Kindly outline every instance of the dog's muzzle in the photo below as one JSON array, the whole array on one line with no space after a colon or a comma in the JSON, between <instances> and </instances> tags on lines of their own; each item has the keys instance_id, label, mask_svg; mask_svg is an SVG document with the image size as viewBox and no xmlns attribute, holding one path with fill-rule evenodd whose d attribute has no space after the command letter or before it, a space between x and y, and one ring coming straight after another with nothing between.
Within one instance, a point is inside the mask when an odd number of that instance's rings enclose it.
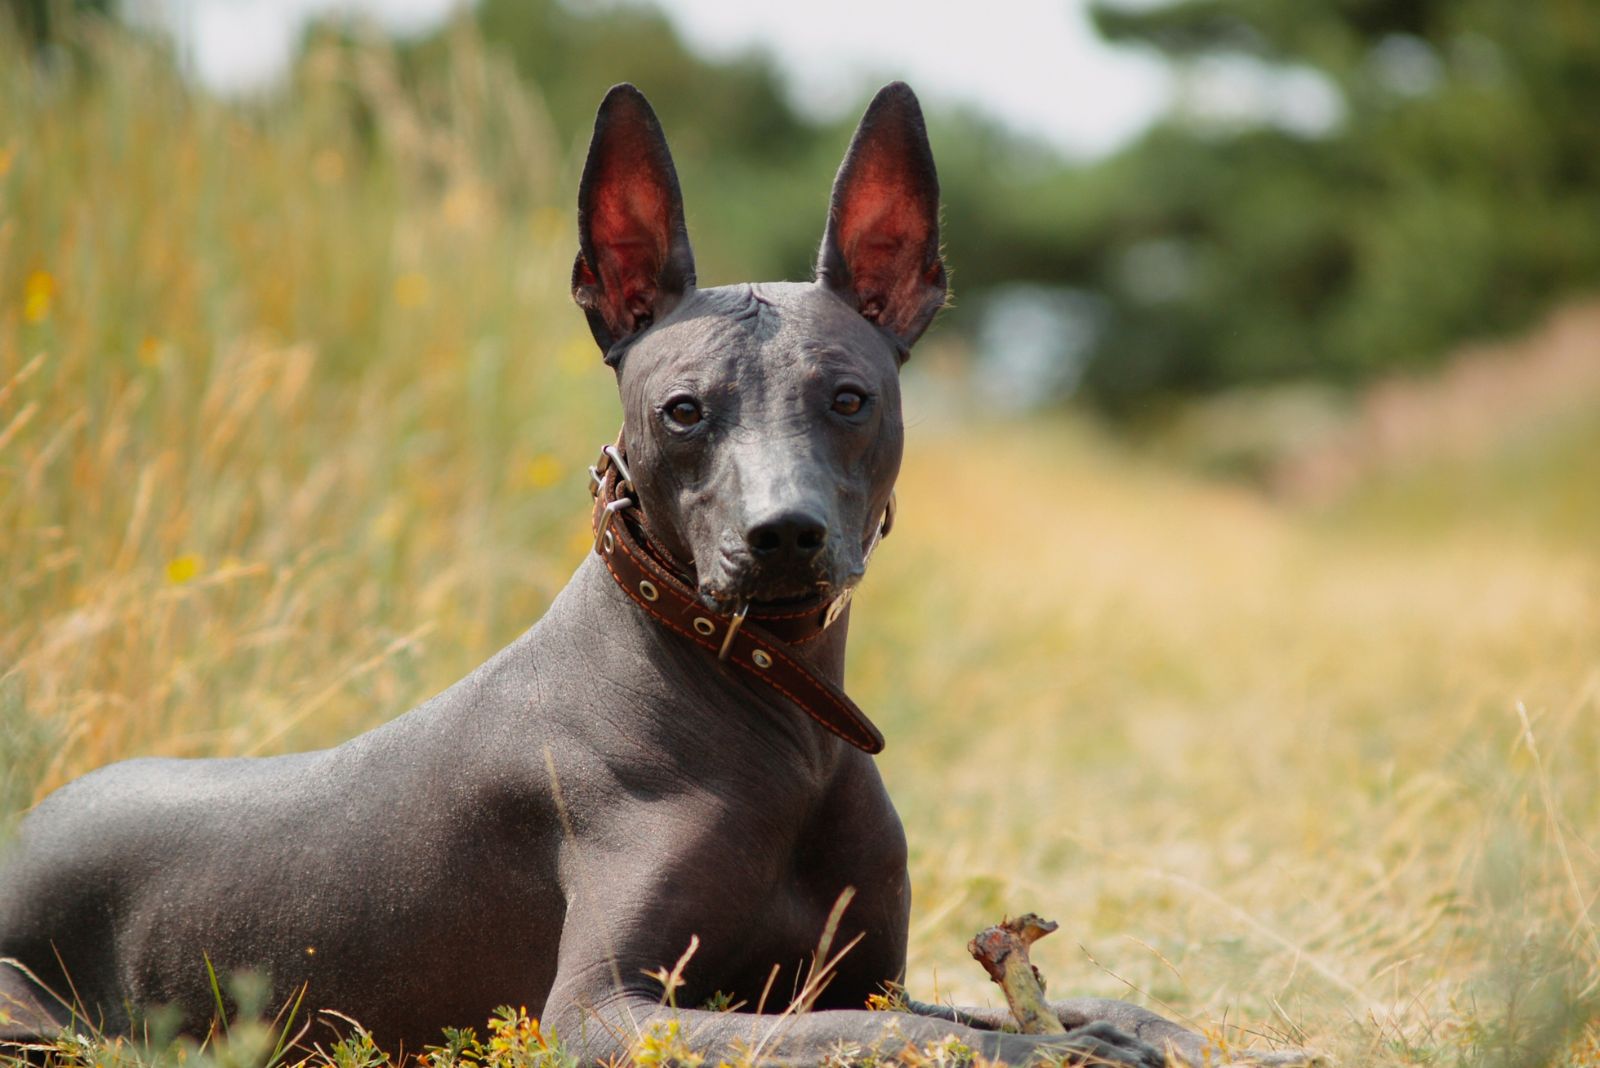
<instances>
[{"instance_id":1,"label":"dog's muzzle","mask_svg":"<svg viewBox=\"0 0 1600 1068\"><path fill-rule=\"evenodd\" d=\"M634 485L620 441L605 447L591 472L596 553L623 592L651 618L784 697L828 731L868 753L879 753L885 744L881 733L846 694L814 670L797 649L821 636L839 617L849 600L850 592L805 607L768 609L745 602L728 614L706 608L692 580L635 532L628 513L637 509ZM891 507L868 549L874 549L893 520Z\"/></svg>"}]
</instances>

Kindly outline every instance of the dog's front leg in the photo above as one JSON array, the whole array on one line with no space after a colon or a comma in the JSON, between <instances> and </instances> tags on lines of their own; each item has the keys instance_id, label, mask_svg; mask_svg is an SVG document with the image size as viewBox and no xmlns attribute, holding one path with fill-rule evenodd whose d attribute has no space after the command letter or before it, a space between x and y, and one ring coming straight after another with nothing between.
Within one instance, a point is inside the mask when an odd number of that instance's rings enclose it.
<instances>
[{"instance_id":1,"label":"dog's front leg","mask_svg":"<svg viewBox=\"0 0 1600 1068\"><path fill-rule=\"evenodd\" d=\"M910 1046L921 1050L954 1039L988 1060L1014 1065L1042 1064L1097 1065L1113 1068L1165 1068L1167 1058L1157 1049L1106 1024L1093 1024L1062 1036L1037 1036L982 1030L934 1017L861 1010L830 1010L778 1016L671 1009L641 993L633 992L596 1002L550 999L545 1014L570 1051L586 1064L626 1062L641 1043L670 1041L711 1063L748 1063L809 1068L823 1064L861 1064L882 1062ZM676 1021L678 1034L670 1039L668 1028Z\"/></svg>"},{"instance_id":2,"label":"dog's front leg","mask_svg":"<svg viewBox=\"0 0 1600 1068\"><path fill-rule=\"evenodd\" d=\"M1229 1063L1255 1065L1265 1068L1290 1068L1318 1063L1321 1058L1313 1052L1298 1049L1271 1051L1225 1049L1204 1035L1186 1028L1137 1005L1113 999L1081 998L1050 1003L1060 1021L1069 1031L1097 1025L1109 1025L1145 1043L1170 1052L1181 1062L1196 1067ZM1016 1026L1007 1009L946 1006L907 999L908 1006L914 1014L963 1024L974 1028L999 1030Z\"/></svg>"},{"instance_id":3,"label":"dog's front leg","mask_svg":"<svg viewBox=\"0 0 1600 1068\"><path fill-rule=\"evenodd\" d=\"M738 972L737 958L722 958L717 948L744 945L758 921L736 903L756 899L747 889L721 884L723 908L698 911L693 926L679 913L692 881L679 874L674 895L661 892L659 881L617 874L606 885L585 880L583 893L571 892L559 950L556 975L540 1016L583 1063L634 1061L640 1042L667 1042L713 1063L811 1066L885 1060L910 1046L925 1048L953 1038L989 1060L1018 1065L1040 1062L1144 1068L1165 1068L1166 1058L1157 1048L1101 1023L1065 1035L1036 1036L977 1029L957 1022L904 1013L837 1008L801 1013L714 1012L663 1006L656 962L673 958L670 947L688 944L698 929L698 953L679 964L687 987L678 994L691 1005L719 987L719 979ZM606 870L621 874L624 862L613 857ZM731 872L735 866L724 863L717 870Z\"/></svg>"}]
</instances>

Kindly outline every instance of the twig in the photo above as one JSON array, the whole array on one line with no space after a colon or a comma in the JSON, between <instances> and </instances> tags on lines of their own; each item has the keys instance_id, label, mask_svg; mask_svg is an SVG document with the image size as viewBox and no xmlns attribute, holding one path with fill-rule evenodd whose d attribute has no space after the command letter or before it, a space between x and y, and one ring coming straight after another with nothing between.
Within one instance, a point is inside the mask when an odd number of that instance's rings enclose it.
<instances>
[{"instance_id":1,"label":"twig","mask_svg":"<svg viewBox=\"0 0 1600 1068\"><path fill-rule=\"evenodd\" d=\"M985 969L993 981L1002 987L1012 1014L1024 1034L1064 1034L1066 1029L1045 1000L1045 984L1042 976L1029 960L1028 949L1038 939L1056 930L1056 922L1043 920L1031 912L980 931L969 943L968 950Z\"/></svg>"}]
</instances>

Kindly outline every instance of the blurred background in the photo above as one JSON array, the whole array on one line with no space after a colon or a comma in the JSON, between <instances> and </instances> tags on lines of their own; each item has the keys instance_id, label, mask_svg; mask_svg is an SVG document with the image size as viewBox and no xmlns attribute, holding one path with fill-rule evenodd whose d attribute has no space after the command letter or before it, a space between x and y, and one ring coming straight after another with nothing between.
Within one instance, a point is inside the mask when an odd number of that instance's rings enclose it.
<instances>
[{"instance_id":1,"label":"blurred background","mask_svg":"<svg viewBox=\"0 0 1600 1068\"><path fill-rule=\"evenodd\" d=\"M1356 1064L1600 1065L1600 288L1600 10L1590 0L1008 1L937 11L925 4L380 0L0 0L0 835L43 793L104 762L136 755L262 754L336 743L447 686L536 619L587 549L585 468L618 419L610 379L568 294L576 184L596 103L614 81L636 82L660 111L680 172L702 282L809 277L832 175L865 100L882 81L905 77L922 96L940 174L954 297L904 372L910 433L899 523L854 612L850 687L891 738L881 765L908 824L916 898L910 982L922 997L990 999L964 940L1002 913L1035 910L1064 923L1036 958L1057 989L1132 998L1251 1043L1313 1042ZM1049 551L1017 553L1023 524L1052 532Z\"/></svg>"}]
</instances>

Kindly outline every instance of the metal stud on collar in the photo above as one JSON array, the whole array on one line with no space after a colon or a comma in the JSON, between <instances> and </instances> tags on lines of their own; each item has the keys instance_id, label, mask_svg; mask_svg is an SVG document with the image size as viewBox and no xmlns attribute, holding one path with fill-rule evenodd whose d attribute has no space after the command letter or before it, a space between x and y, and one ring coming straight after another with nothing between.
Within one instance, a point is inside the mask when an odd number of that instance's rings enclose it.
<instances>
[{"instance_id":1,"label":"metal stud on collar","mask_svg":"<svg viewBox=\"0 0 1600 1068\"><path fill-rule=\"evenodd\" d=\"M715 624L707 618L703 617L695 617L692 622L694 629L703 636L709 636L715 633Z\"/></svg>"},{"instance_id":2,"label":"metal stud on collar","mask_svg":"<svg viewBox=\"0 0 1600 1068\"><path fill-rule=\"evenodd\" d=\"M609 527L616 512L634 506L635 502L632 497L624 494L625 489L630 495L634 490L630 472L617 445L603 445L597 464L590 467L591 495L597 498L602 491L607 473L613 468L617 470L616 498L606 504L595 534L595 548L609 554L614 549L614 540Z\"/></svg>"}]
</instances>

